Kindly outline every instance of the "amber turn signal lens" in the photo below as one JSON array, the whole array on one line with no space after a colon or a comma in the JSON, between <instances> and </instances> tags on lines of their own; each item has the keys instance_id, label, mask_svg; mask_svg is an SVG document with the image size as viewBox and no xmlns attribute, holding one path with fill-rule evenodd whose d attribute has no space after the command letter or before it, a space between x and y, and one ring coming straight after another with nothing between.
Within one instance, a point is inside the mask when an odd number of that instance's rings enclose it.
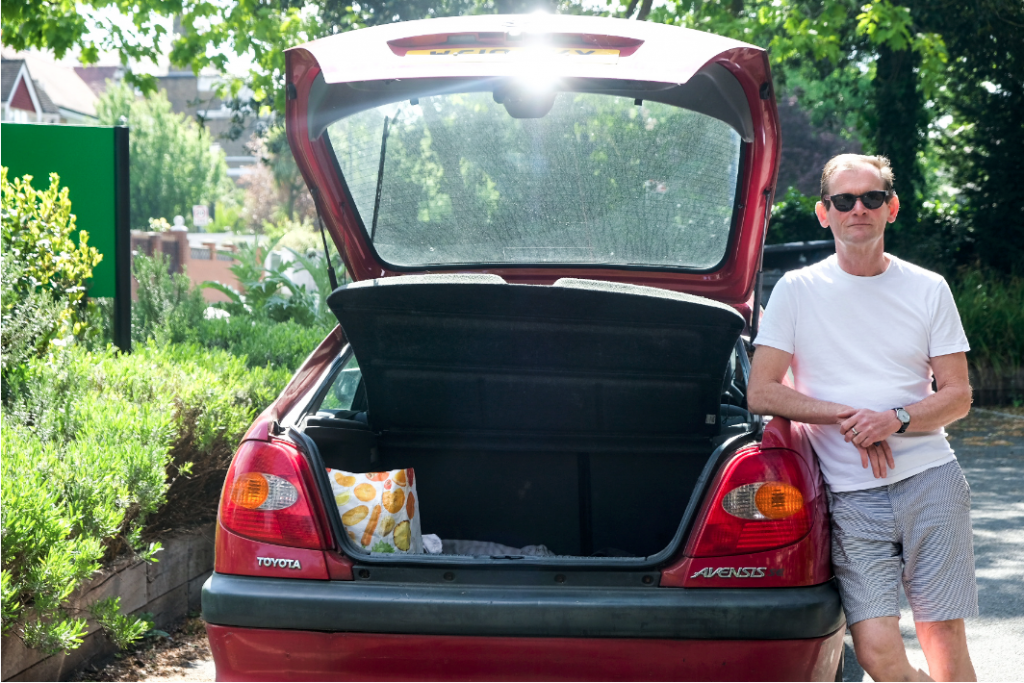
<instances>
[{"instance_id":1,"label":"amber turn signal lens","mask_svg":"<svg viewBox=\"0 0 1024 683\"><path fill-rule=\"evenodd\" d=\"M249 472L239 476L233 484L230 496L232 502L246 509L257 509L268 499L269 485L266 477L259 473Z\"/></svg>"},{"instance_id":2,"label":"amber turn signal lens","mask_svg":"<svg viewBox=\"0 0 1024 683\"><path fill-rule=\"evenodd\" d=\"M759 512L769 519L783 519L793 516L803 508L804 500L800 491L795 487L789 484L781 482L769 482L759 487L755 495L755 504Z\"/></svg>"}]
</instances>

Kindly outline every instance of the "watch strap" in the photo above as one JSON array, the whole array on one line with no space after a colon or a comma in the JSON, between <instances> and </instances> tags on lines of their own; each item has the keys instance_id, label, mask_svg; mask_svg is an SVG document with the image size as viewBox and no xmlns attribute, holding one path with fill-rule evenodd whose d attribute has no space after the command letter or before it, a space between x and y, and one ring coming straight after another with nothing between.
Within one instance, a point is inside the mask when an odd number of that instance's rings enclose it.
<instances>
[{"instance_id":1,"label":"watch strap","mask_svg":"<svg viewBox=\"0 0 1024 683\"><path fill-rule=\"evenodd\" d=\"M905 408L901 407L893 409L896 415L897 419L901 422L901 426L899 430L897 430L896 434L901 434L905 433L910 423L909 419L904 421L900 415L900 413L907 414Z\"/></svg>"}]
</instances>

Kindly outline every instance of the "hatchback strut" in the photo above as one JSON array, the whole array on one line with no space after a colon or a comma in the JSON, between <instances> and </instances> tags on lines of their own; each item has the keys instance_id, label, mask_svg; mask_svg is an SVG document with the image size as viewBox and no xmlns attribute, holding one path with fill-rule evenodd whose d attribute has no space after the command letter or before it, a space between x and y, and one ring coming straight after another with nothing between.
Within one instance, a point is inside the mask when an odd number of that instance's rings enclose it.
<instances>
[{"instance_id":1,"label":"hatchback strut","mask_svg":"<svg viewBox=\"0 0 1024 683\"><path fill-rule=\"evenodd\" d=\"M326 259L328 276L332 291L338 289L338 282L329 251L321 214L320 203L317 199L322 199L318 188L314 186L312 192L314 195L314 203L321 236L323 241L325 258Z\"/></svg>"},{"instance_id":2,"label":"hatchback strut","mask_svg":"<svg viewBox=\"0 0 1024 683\"><path fill-rule=\"evenodd\" d=\"M754 301L751 313L750 328L750 342L755 340L759 330L761 301L763 293L763 260L764 246L767 236L767 232L771 216L772 202L772 188L770 187L764 190L766 204L761 242L761 252L758 261L757 271L755 279Z\"/></svg>"}]
</instances>

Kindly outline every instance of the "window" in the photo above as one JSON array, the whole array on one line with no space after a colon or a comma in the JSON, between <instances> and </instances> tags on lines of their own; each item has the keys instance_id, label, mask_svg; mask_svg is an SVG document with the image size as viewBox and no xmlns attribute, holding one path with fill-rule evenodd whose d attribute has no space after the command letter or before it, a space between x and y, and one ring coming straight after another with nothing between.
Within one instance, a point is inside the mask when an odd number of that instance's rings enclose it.
<instances>
[{"instance_id":1,"label":"window","mask_svg":"<svg viewBox=\"0 0 1024 683\"><path fill-rule=\"evenodd\" d=\"M670 105L602 94L559 92L549 112L537 118L514 118L490 91L423 97L366 110L330 124L327 134L362 221L381 259L399 267L499 264L560 264L673 267L698 270L714 268L725 256L731 229L739 175L741 137L731 126L715 118Z\"/></svg>"},{"instance_id":2,"label":"window","mask_svg":"<svg viewBox=\"0 0 1024 683\"><path fill-rule=\"evenodd\" d=\"M362 378L361 372L355 356L351 355L345 363L340 372L336 375L319 408L323 410L351 410Z\"/></svg>"}]
</instances>

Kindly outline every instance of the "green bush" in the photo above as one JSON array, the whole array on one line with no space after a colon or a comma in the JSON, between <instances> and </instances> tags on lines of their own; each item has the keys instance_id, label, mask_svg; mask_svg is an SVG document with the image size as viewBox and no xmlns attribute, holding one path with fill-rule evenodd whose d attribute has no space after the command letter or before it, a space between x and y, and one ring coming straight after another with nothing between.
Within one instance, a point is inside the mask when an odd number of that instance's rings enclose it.
<instances>
[{"instance_id":1,"label":"green bush","mask_svg":"<svg viewBox=\"0 0 1024 683\"><path fill-rule=\"evenodd\" d=\"M0 258L0 286L3 304L3 321L0 327L0 383L2 387L3 402L7 402L27 379L29 362L49 350L51 341L59 338L62 327L62 314L65 310L62 304L54 299L50 293L38 290L18 291L17 284L23 275L25 268L21 262L4 253Z\"/></svg>"},{"instance_id":2,"label":"green bush","mask_svg":"<svg viewBox=\"0 0 1024 683\"><path fill-rule=\"evenodd\" d=\"M2 368L3 397L6 402L10 393L24 378L27 359L49 352L52 341L73 335L80 336L86 331L87 304L85 298L85 283L92 275L92 269L102 258L96 249L88 246L88 232L77 230L67 188L61 189L58 175L51 173L49 187L43 191L33 188L31 175L8 181L8 169L4 166L0 171L0 251L2 258ZM77 232L78 243L73 237Z\"/></svg>"},{"instance_id":3,"label":"green bush","mask_svg":"<svg viewBox=\"0 0 1024 683\"><path fill-rule=\"evenodd\" d=\"M50 653L77 648L86 632L84 613L89 610L105 618L117 613L116 602L82 606L68 603L72 593L98 569L113 539L123 539L146 559L159 548L142 546L138 521L156 510L162 500L166 443L172 432L171 415L96 392L82 391L87 379L77 349L70 349L49 363L36 359L17 403L0 417L4 436L0 449L0 466L4 483L2 513L3 634L17 633L28 646ZM108 620L104 624L115 642L122 646L141 636L149 627L142 619Z\"/></svg>"},{"instance_id":4,"label":"green bush","mask_svg":"<svg viewBox=\"0 0 1024 683\"><path fill-rule=\"evenodd\" d=\"M50 653L72 650L82 643L88 614L123 648L151 628L146 620L121 613L117 598L82 605L74 594L101 566L128 553L153 562L160 545L149 541L166 530L211 519L232 452L255 416L275 398L303 359L327 332L290 323L272 328L266 319L205 320L206 302L183 275L169 275L165 258L137 257L133 269L140 286L133 310L133 332L138 340L134 354L124 356L110 346L96 351L96 340L84 334L90 321L105 329L108 306L84 307L84 283L98 259L83 232L80 246L71 242L75 219L54 175L49 191L36 193L27 180L8 183L3 173L3 250L2 259L4 388L0 450L2 561L2 633L21 637L28 646Z\"/></svg>"},{"instance_id":5,"label":"green bush","mask_svg":"<svg viewBox=\"0 0 1024 683\"><path fill-rule=\"evenodd\" d=\"M271 322L282 322L293 321L306 327L315 324L320 306L314 293L308 291L304 286L295 284L285 272L288 267L267 268L263 266L262 259L266 252L256 245L242 244L236 254L237 262L230 267L241 288L240 292L229 286L216 282L203 282L201 287L215 289L228 297L230 301L217 303L216 306L228 312L232 317L250 317Z\"/></svg>"},{"instance_id":6,"label":"green bush","mask_svg":"<svg viewBox=\"0 0 1024 683\"><path fill-rule=\"evenodd\" d=\"M140 254L133 259L132 266L133 275L138 283L137 300L132 303L132 338L142 341L152 338L162 341L179 339L202 321L207 305L199 289L193 289L187 275L169 272L169 258L161 252L152 257Z\"/></svg>"},{"instance_id":7,"label":"green bush","mask_svg":"<svg viewBox=\"0 0 1024 683\"><path fill-rule=\"evenodd\" d=\"M792 242L832 239L831 231L822 228L813 210L819 197L813 196L805 196L794 187L790 187L781 198L777 197L773 207L765 244L780 244Z\"/></svg>"},{"instance_id":8,"label":"green bush","mask_svg":"<svg viewBox=\"0 0 1024 683\"><path fill-rule=\"evenodd\" d=\"M960 270L957 278L951 281L951 288L972 350L968 355L970 362L977 367L990 367L998 373L1014 371L1024 366L1024 277L1003 275L995 271L975 267Z\"/></svg>"},{"instance_id":9,"label":"green bush","mask_svg":"<svg viewBox=\"0 0 1024 683\"><path fill-rule=\"evenodd\" d=\"M79 346L71 346L48 359L31 359L29 378L16 400L3 412L2 469L3 483L2 528L3 634L16 633L30 646L49 652L77 648L85 631L84 610L91 611L120 646L140 636L148 627L144 621L119 615L115 603L79 606L68 603L69 596L103 564L128 551L148 559L159 547L144 540L156 531L209 518L233 450L256 414L272 401L290 377L290 368L248 368L243 358L195 344L155 344L140 344L133 354L91 353Z\"/></svg>"},{"instance_id":10,"label":"green bush","mask_svg":"<svg viewBox=\"0 0 1024 683\"><path fill-rule=\"evenodd\" d=\"M277 368L290 376L333 328L337 321L324 305L322 310L331 316L330 320L322 320L311 297L303 304L313 310L299 317L309 326L292 320L277 322L265 314L265 309L249 310L243 297L225 306L233 313L225 318L205 318L207 306L198 288L190 289L189 279L183 274L169 274L165 257L139 255L134 259L133 268L138 283L138 301L133 304L133 338L138 342L154 341L158 344L194 345L196 357L203 355L202 348L223 350L242 358L247 368ZM261 293L248 299L261 307L269 297L260 298L271 285L260 289L254 286L253 291ZM261 268L258 264L248 266L254 279Z\"/></svg>"},{"instance_id":11,"label":"green bush","mask_svg":"<svg viewBox=\"0 0 1024 683\"><path fill-rule=\"evenodd\" d=\"M221 349L245 358L248 368L266 367L277 368L292 374L328 334L331 327L306 327L294 322L277 323L240 316L233 316L228 318L203 320L195 327L175 337L174 342L196 344L212 349Z\"/></svg>"}]
</instances>

